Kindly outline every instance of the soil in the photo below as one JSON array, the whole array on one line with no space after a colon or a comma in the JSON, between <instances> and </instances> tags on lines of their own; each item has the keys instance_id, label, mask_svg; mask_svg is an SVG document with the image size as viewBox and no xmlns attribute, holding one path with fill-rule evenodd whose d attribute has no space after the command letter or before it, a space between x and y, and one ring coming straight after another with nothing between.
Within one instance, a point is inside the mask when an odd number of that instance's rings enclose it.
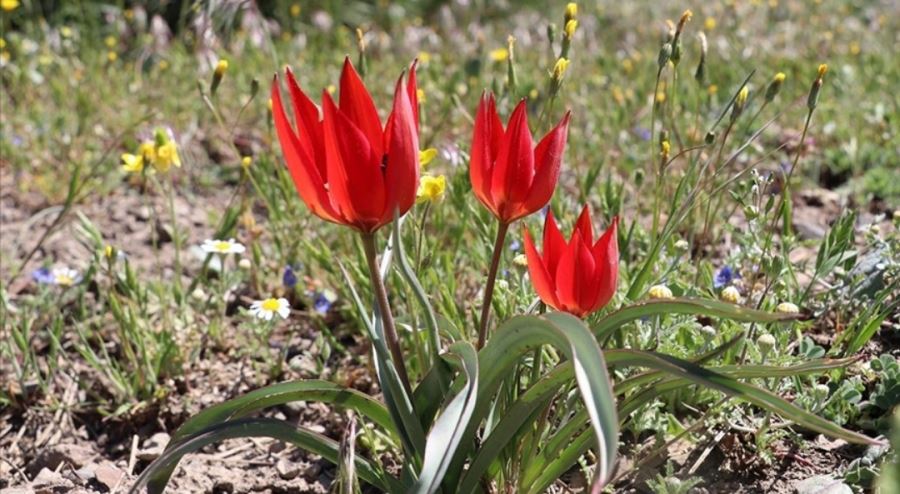
<instances>
[{"instance_id":1,"label":"soil","mask_svg":"<svg viewBox=\"0 0 900 494\"><path fill-rule=\"evenodd\" d=\"M279 323L269 342L272 356L290 356L280 375L269 375L265 365L242 351L246 342L227 337L210 344L202 354L160 387L168 393L141 403L129 403L120 410L97 411L97 402L113 400L117 394L108 377L80 361L61 360L47 383L17 383L1 378L0 383L18 402L0 410L0 494L125 492L165 445L178 426L201 409L274 382L313 377L338 380L368 393L378 393L366 361L367 346L361 335L342 332L335 316L328 321L347 351L334 353L318 365L317 331L304 317L292 317L290 322ZM730 431L709 431L706 437L682 451L670 450L668 456L676 462L678 475L703 478L695 493L793 493L797 483L812 476L835 472L861 453L858 448L833 444L819 436L802 452L786 444L776 443L771 464L754 463L752 440ZM229 440L184 458L169 485L168 492L198 492L327 493L337 472L331 464L273 439ZM159 261L153 254L150 223L167 210L163 195L141 194L138 189L126 187L75 208L93 222L111 244L122 247L138 270L156 272L160 261L170 274L173 247L158 226L152 235L163 242ZM3 254L0 278L9 279L11 260L22 259L58 211L36 193L21 192L16 184L28 177L13 177L9 171L0 169L0 250ZM18 277L5 288L11 298L34 288L29 274L47 258L74 267L85 267L92 250L80 242L73 214L51 235ZM188 234L187 245L196 245L212 235L210 218L221 212L231 196L224 190L211 190L201 195L176 198L179 228ZM347 415L318 404L301 403L269 409L264 415L284 419L340 441ZM836 213L834 198L811 199L805 194L795 209L808 237L821 237ZM552 489L556 492L583 492L584 480L574 471L565 484ZM38 331L32 344L41 358L47 359L52 348L46 335ZM13 376L12 362L0 362L0 376ZM650 492L640 481L620 492ZM201 260L192 256L185 261L188 270L196 270ZM61 346L69 347L76 335L65 333Z\"/></svg>"}]
</instances>

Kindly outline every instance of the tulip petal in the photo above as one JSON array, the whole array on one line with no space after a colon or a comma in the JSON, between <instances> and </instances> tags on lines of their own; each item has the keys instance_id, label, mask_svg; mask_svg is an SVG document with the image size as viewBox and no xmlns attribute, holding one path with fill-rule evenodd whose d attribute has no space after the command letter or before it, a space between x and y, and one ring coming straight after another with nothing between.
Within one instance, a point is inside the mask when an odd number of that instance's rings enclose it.
<instances>
[{"instance_id":1,"label":"tulip petal","mask_svg":"<svg viewBox=\"0 0 900 494\"><path fill-rule=\"evenodd\" d=\"M417 76L416 71L417 69L418 59L415 59L410 66L407 84L407 92L412 109L417 135L419 130L419 106L418 97Z\"/></svg>"},{"instance_id":2,"label":"tulip petal","mask_svg":"<svg viewBox=\"0 0 900 494\"><path fill-rule=\"evenodd\" d=\"M378 113L370 94L350 61L349 57L346 57L340 80L340 110L367 138L374 154L380 157L384 154L382 142L383 136L383 131Z\"/></svg>"},{"instance_id":3,"label":"tulip petal","mask_svg":"<svg viewBox=\"0 0 900 494\"><path fill-rule=\"evenodd\" d=\"M516 204L523 202L530 193L534 174L534 157L532 136L528 126L526 105L523 99L515 109L511 117L495 163L491 178L491 196L501 219L508 222L516 219Z\"/></svg>"},{"instance_id":4,"label":"tulip petal","mask_svg":"<svg viewBox=\"0 0 900 494\"><path fill-rule=\"evenodd\" d=\"M543 260L535 247L529 231L524 227L524 243L529 273L532 283L536 292L543 302L557 310L561 310L553 280Z\"/></svg>"},{"instance_id":5,"label":"tulip petal","mask_svg":"<svg viewBox=\"0 0 900 494\"><path fill-rule=\"evenodd\" d=\"M370 231L380 220L384 213L385 195L384 178L382 174L381 155L375 153L365 133L355 125L352 120L336 107L327 91L323 91L325 153L327 158L328 180L331 193L342 212L354 225L363 230Z\"/></svg>"},{"instance_id":6,"label":"tulip petal","mask_svg":"<svg viewBox=\"0 0 900 494\"><path fill-rule=\"evenodd\" d=\"M579 231L575 230L572 237L561 258L558 265L555 279L558 299L564 310L578 316L582 315L586 312L580 305L583 293L585 280L584 273L589 270L593 275L594 261L589 248L584 244Z\"/></svg>"},{"instance_id":7,"label":"tulip petal","mask_svg":"<svg viewBox=\"0 0 900 494\"><path fill-rule=\"evenodd\" d=\"M537 146L534 152L535 173L530 192L519 212L520 217L530 215L548 203L552 197L558 181L567 137L567 131L571 113L567 112L559 124L546 135Z\"/></svg>"},{"instance_id":8,"label":"tulip petal","mask_svg":"<svg viewBox=\"0 0 900 494\"><path fill-rule=\"evenodd\" d=\"M304 150L285 113L281 97L277 75L273 81L271 95L273 103L273 117L276 129L288 169L301 198L311 211L325 220L341 223L345 221L332 203L331 198L325 187L325 182L317 167L310 156Z\"/></svg>"},{"instance_id":9,"label":"tulip petal","mask_svg":"<svg viewBox=\"0 0 900 494\"><path fill-rule=\"evenodd\" d=\"M497 214L490 191L491 177L496 153L495 144L501 141L503 137L503 129L496 111L494 99L492 94L482 95L477 111L472 141L470 164L470 178L473 190L478 199L495 214Z\"/></svg>"},{"instance_id":10,"label":"tulip petal","mask_svg":"<svg viewBox=\"0 0 900 494\"><path fill-rule=\"evenodd\" d=\"M617 288L619 258L617 229L618 217L614 217L609 227L592 248L592 254L596 263L596 276L598 280L597 297L590 311L598 310L610 302Z\"/></svg>"},{"instance_id":11,"label":"tulip petal","mask_svg":"<svg viewBox=\"0 0 900 494\"><path fill-rule=\"evenodd\" d=\"M575 229L580 231L582 240L590 247L593 242L593 232L589 208L587 204L585 204L575 224Z\"/></svg>"},{"instance_id":12,"label":"tulip petal","mask_svg":"<svg viewBox=\"0 0 900 494\"><path fill-rule=\"evenodd\" d=\"M320 175L325 177L326 173L322 135L322 126L318 108L308 96L303 92L290 69L286 68L286 77L294 111L294 119L297 127L299 140L301 144L318 168Z\"/></svg>"},{"instance_id":13,"label":"tulip petal","mask_svg":"<svg viewBox=\"0 0 900 494\"><path fill-rule=\"evenodd\" d=\"M395 208L399 210L399 214L403 215L411 208L415 201L419 177L419 149L417 129L411 101L406 88L402 75L396 85L393 103L393 107L390 118L391 124L389 128L390 134L386 136L387 142L387 160L385 174L386 198L382 221L384 225L392 221Z\"/></svg>"},{"instance_id":14,"label":"tulip petal","mask_svg":"<svg viewBox=\"0 0 900 494\"><path fill-rule=\"evenodd\" d=\"M549 272L555 275L559 262L563 255L567 247L567 243L564 238L558 227L554 217L552 211L548 210L545 222L543 236L543 256L544 264Z\"/></svg>"}]
</instances>

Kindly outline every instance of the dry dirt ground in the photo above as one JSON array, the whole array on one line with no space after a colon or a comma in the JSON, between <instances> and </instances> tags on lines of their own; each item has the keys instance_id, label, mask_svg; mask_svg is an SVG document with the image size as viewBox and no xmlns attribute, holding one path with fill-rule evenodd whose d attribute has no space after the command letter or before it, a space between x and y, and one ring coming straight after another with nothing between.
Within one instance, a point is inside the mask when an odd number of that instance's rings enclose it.
<instances>
[{"instance_id":1,"label":"dry dirt ground","mask_svg":"<svg viewBox=\"0 0 900 494\"><path fill-rule=\"evenodd\" d=\"M335 314L329 320L345 352L335 352L321 367L316 364L316 331L300 317L279 326L268 343L274 352L288 355L283 374L272 379L241 348L241 341L227 339L208 349L183 369L183 374L164 383L166 394L114 416L101 416L94 405L98 399L112 397L106 377L78 360L60 362L43 395L37 383L27 383L24 390L7 378L0 377L0 382L19 402L0 410L0 494L126 492L141 471L158 455L175 429L196 411L272 382L308 377L333 378L366 392L377 393L368 365L364 338L341 326ZM861 453L859 449L811 436L804 450L776 444L774 464L766 465L754 460L748 446L753 440L738 433L712 430L689 448L678 444L666 455L680 467L680 472L700 476L704 481L695 492L722 493L794 493L797 483L814 475L838 471ZM329 492L336 468L320 459L271 439L231 440L184 458L167 492L255 492L284 493ZM125 248L139 269L155 270L155 258L151 255L148 204L134 189L127 189L76 207L97 225L109 242ZM0 169L0 244L6 263L28 251L56 212L37 195L19 193L15 183L28 177L14 177ZM6 288L12 298L33 288L29 273L46 257L77 266L87 254L74 235L75 222L70 220L47 241L21 276ZM301 403L272 409L266 413L340 439L347 415L319 404ZM177 210L193 212L179 216L180 228L191 233L187 245L195 245L211 234L209 214L227 203L228 196L221 191L202 196L177 198ZM826 228L835 207L831 193L823 192L825 200L800 197L796 212L813 230ZM584 479L574 470L554 492L583 492ZM32 345L45 358L50 344L38 332ZM13 376L10 362L0 362L0 376ZM171 242L162 245L161 260L171 259ZM157 211L165 211L161 196L150 200ZM75 336L67 332L61 346L69 349ZM627 487L620 492L649 492L643 487ZM12 267L2 265L0 273L5 281Z\"/></svg>"}]
</instances>

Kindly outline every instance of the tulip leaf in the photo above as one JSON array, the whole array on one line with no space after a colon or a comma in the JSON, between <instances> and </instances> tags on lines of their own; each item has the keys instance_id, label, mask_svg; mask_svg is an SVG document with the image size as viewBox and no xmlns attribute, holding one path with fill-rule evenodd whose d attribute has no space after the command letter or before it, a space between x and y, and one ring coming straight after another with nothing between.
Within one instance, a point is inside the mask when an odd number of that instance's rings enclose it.
<instances>
[{"instance_id":1,"label":"tulip leaf","mask_svg":"<svg viewBox=\"0 0 900 494\"><path fill-rule=\"evenodd\" d=\"M470 342L457 342L451 345L444 358L458 361L465 375L465 385L450 401L436 420L427 438L422 469L412 492L426 494L431 494L437 491L467 428L476 404L478 385L479 363L477 353Z\"/></svg>"},{"instance_id":2,"label":"tulip leaf","mask_svg":"<svg viewBox=\"0 0 900 494\"><path fill-rule=\"evenodd\" d=\"M629 322L646 317L669 314L695 314L725 318L740 322L753 322L760 323L783 322L799 319L803 316L796 314L781 314L756 310L729 303L714 300L695 298L678 298L666 300L647 300L624 307L609 314L593 326L592 330L599 340L603 340L615 330Z\"/></svg>"},{"instance_id":3,"label":"tulip leaf","mask_svg":"<svg viewBox=\"0 0 900 494\"><path fill-rule=\"evenodd\" d=\"M220 404L205 409L188 420L172 435L173 444L185 437L218 423L243 417L257 410L296 401L312 401L338 405L344 408L353 410L382 428L388 433L396 436L396 430L388 412L383 405L370 397L354 389L348 388L323 380L297 380L272 385L255 390Z\"/></svg>"},{"instance_id":4,"label":"tulip leaf","mask_svg":"<svg viewBox=\"0 0 900 494\"><path fill-rule=\"evenodd\" d=\"M344 267L338 263L347 283L360 316L364 322L372 344L376 371L387 408L394 422L404 448L413 463L417 463L423 453L425 444L425 433L415 411L411 397L407 394L392 361L383 336L382 322L375 303L375 315L370 317L357 292L351 278ZM384 255L383 260L389 260L390 255Z\"/></svg>"},{"instance_id":5,"label":"tulip leaf","mask_svg":"<svg viewBox=\"0 0 900 494\"><path fill-rule=\"evenodd\" d=\"M467 431L465 444L474 444L476 430L490 410L494 395L522 357L531 351L544 345L551 345L562 351L572 363L574 374L593 428L596 434L598 459L597 477L601 483L607 481L615 462L618 439L618 424L612 390L602 352L592 335L582 321L570 315L561 313L552 313L541 316L519 316L509 319L496 330L479 354L480 372L477 404ZM466 448L459 449L444 484L455 487L460 484L456 482L468 457Z\"/></svg>"},{"instance_id":6,"label":"tulip leaf","mask_svg":"<svg viewBox=\"0 0 900 494\"><path fill-rule=\"evenodd\" d=\"M846 366L855 359L820 359L789 367L763 366L724 366L718 369L705 368L681 359L652 352L632 350L610 350L603 352L611 366L631 366L648 367L676 377L668 381L657 383L622 402L618 412L623 420L641 405L655 399L659 394L692 384L697 384L721 391L735 398L742 399L806 428L837 438L860 444L877 444L878 442L866 436L850 431L798 407L770 392L749 384L739 382L735 378L771 377L785 377L825 371ZM576 460L590 448L593 431L583 427L587 415L585 411L579 411L547 441L545 448L536 457L534 462L527 467L523 480L523 485L533 486L532 492L541 492L574 464Z\"/></svg>"},{"instance_id":7,"label":"tulip leaf","mask_svg":"<svg viewBox=\"0 0 900 494\"><path fill-rule=\"evenodd\" d=\"M320 456L337 465L340 461L339 443L331 439L303 428L298 428L285 421L266 418L250 418L217 423L207 428L192 433L168 448L144 470L129 492L140 493L145 485L151 494L163 493L170 476L183 456L211 444L228 439L256 437L268 437L283 441ZM374 466L366 459L356 456L354 460L356 470L361 479L386 492L403 492L404 487L399 480Z\"/></svg>"}]
</instances>

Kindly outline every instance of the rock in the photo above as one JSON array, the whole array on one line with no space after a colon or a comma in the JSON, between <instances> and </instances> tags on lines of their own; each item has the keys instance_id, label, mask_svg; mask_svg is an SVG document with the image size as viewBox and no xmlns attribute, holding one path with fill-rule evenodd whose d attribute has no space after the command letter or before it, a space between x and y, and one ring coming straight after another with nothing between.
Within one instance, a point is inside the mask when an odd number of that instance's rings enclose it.
<instances>
[{"instance_id":1,"label":"rock","mask_svg":"<svg viewBox=\"0 0 900 494\"><path fill-rule=\"evenodd\" d=\"M76 476L84 481L89 481L95 479L96 477L93 466L88 466L76 470L74 472Z\"/></svg>"},{"instance_id":2,"label":"rock","mask_svg":"<svg viewBox=\"0 0 900 494\"><path fill-rule=\"evenodd\" d=\"M32 481L31 485L36 494L59 492L67 492L74 487L73 483L66 479L59 473L44 467Z\"/></svg>"},{"instance_id":3,"label":"rock","mask_svg":"<svg viewBox=\"0 0 900 494\"><path fill-rule=\"evenodd\" d=\"M160 456L170 441L170 435L164 432L159 432L144 441L141 449L137 452L136 457L141 460L150 461L154 460Z\"/></svg>"},{"instance_id":4,"label":"rock","mask_svg":"<svg viewBox=\"0 0 900 494\"><path fill-rule=\"evenodd\" d=\"M801 481L794 485L795 492L798 494L853 494L853 490L842 481L834 478L828 475L819 475Z\"/></svg>"},{"instance_id":5,"label":"rock","mask_svg":"<svg viewBox=\"0 0 900 494\"><path fill-rule=\"evenodd\" d=\"M277 462L276 466L276 470L281 478L285 480L290 480L296 477L300 474L300 467L298 464L294 463L282 458Z\"/></svg>"},{"instance_id":6,"label":"rock","mask_svg":"<svg viewBox=\"0 0 900 494\"><path fill-rule=\"evenodd\" d=\"M7 488L0 489L0 494L35 494L35 491L31 487L27 486L15 486Z\"/></svg>"},{"instance_id":7,"label":"rock","mask_svg":"<svg viewBox=\"0 0 900 494\"><path fill-rule=\"evenodd\" d=\"M71 444L61 444L44 449L27 465L26 470L30 475L34 475L44 469L56 470L59 465L63 463L71 466L76 469L84 466L90 463L95 456L95 452L90 447Z\"/></svg>"},{"instance_id":8,"label":"rock","mask_svg":"<svg viewBox=\"0 0 900 494\"><path fill-rule=\"evenodd\" d=\"M125 475L123 471L119 469L109 462L104 462L96 467L94 471L97 481L108 487L111 491L120 485Z\"/></svg>"}]
</instances>

